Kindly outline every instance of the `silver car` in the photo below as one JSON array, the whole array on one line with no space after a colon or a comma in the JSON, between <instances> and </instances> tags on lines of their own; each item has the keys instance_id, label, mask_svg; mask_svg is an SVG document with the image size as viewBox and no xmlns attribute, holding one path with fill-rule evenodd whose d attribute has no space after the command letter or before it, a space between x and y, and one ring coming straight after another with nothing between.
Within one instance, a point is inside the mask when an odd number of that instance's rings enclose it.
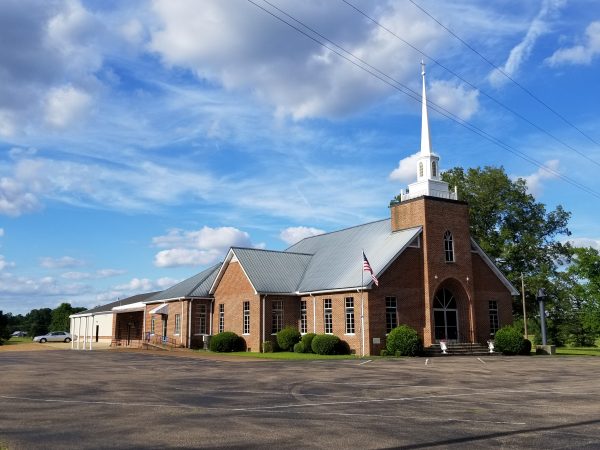
<instances>
[{"instance_id":1,"label":"silver car","mask_svg":"<svg viewBox=\"0 0 600 450\"><path fill-rule=\"evenodd\" d=\"M71 342L72 339L70 333L62 331L54 331L56 332L51 332L45 335L38 336L34 337L33 341L42 343L49 342L64 342L66 343Z\"/></svg>"}]
</instances>

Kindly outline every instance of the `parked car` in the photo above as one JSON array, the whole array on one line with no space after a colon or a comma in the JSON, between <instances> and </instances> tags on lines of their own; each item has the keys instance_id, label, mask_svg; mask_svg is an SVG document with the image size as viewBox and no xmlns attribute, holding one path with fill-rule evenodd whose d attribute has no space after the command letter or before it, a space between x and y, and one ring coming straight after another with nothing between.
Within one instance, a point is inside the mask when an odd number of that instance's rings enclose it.
<instances>
[{"instance_id":1,"label":"parked car","mask_svg":"<svg viewBox=\"0 0 600 450\"><path fill-rule=\"evenodd\" d=\"M11 337L23 337L27 336L27 332L23 331L14 331L11 335Z\"/></svg>"},{"instance_id":2,"label":"parked car","mask_svg":"<svg viewBox=\"0 0 600 450\"><path fill-rule=\"evenodd\" d=\"M63 331L54 331L56 332L51 332L45 335L38 336L34 337L33 341L42 343L49 342L67 342L65 343L71 342L72 339L70 333Z\"/></svg>"}]
</instances>

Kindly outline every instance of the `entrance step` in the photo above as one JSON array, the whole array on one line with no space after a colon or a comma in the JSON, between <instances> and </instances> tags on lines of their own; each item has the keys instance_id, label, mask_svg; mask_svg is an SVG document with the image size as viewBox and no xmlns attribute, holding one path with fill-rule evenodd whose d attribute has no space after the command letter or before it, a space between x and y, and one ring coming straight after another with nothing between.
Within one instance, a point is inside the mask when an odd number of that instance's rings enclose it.
<instances>
[{"instance_id":1,"label":"entrance step","mask_svg":"<svg viewBox=\"0 0 600 450\"><path fill-rule=\"evenodd\" d=\"M442 356L489 356L500 355L496 352L490 353L487 346L477 343L449 343L446 350L447 354L443 354L439 344L434 344L424 349L424 355L429 357Z\"/></svg>"}]
</instances>

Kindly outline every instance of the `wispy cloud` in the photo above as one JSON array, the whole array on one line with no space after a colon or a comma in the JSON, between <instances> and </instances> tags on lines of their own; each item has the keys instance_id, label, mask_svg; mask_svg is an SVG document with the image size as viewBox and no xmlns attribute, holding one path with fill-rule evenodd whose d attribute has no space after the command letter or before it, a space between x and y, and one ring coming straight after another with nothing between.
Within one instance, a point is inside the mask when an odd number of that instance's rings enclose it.
<instances>
[{"instance_id":1,"label":"wispy cloud","mask_svg":"<svg viewBox=\"0 0 600 450\"><path fill-rule=\"evenodd\" d=\"M285 242L290 245L294 244L305 238L321 234L322 234L326 231L316 228L312 227L300 226L295 227L289 227L281 231L279 236L281 240Z\"/></svg>"},{"instance_id":2,"label":"wispy cloud","mask_svg":"<svg viewBox=\"0 0 600 450\"><path fill-rule=\"evenodd\" d=\"M566 2L566 0L544 0L541 8L538 14L531 23L522 41L512 49L506 62L501 68L501 71L512 77L517 73L522 65L529 57L538 39L550 30L548 23ZM497 87L501 86L509 81L504 74L495 69L489 75L489 80L491 84Z\"/></svg>"},{"instance_id":3,"label":"wispy cloud","mask_svg":"<svg viewBox=\"0 0 600 450\"><path fill-rule=\"evenodd\" d=\"M590 64L594 58L600 54L600 21L591 22L591 23L586 27L585 36L582 43L571 47L564 47L557 50L549 57L544 62L550 66L555 67L563 65L571 64L575 65L579 64L583 65Z\"/></svg>"},{"instance_id":4,"label":"wispy cloud","mask_svg":"<svg viewBox=\"0 0 600 450\"><path fill-rule=\"evenodd\" d=\"M540 169L530 175L520 176L527 182L528 192L537 197L541 195L543 191L544 182L548 180L556 179L558 178L557 174L540 167ZM552 160L546 161L544 165L550 169L555 172L559 172L559 160Z\"/></svg>"},{"instance_id":5,"label":"wispy cloud","mask_svg":"<svg viewBox=\"0 0 600 450\"><path fill-rule=\"evenodd\" d=\"M69 256L58 257L60 258L46 257L40 258L40 266L48 269L65 268L80 267L85 265L85 261Z\"/></svg>"}]
</instances>

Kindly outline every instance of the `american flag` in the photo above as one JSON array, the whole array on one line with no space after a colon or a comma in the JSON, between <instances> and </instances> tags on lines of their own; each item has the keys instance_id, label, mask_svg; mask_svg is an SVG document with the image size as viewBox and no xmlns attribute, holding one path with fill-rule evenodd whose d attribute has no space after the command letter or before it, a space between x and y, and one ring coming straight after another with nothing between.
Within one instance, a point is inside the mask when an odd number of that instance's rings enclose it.
<instances>
[{"instance_id":1,"label":"american flag","mask_svg":"<svg viewBox=\"0 0 600 450\"><path fill-rule=\"evenodd\" d=\"M369 272L372 279L377 287L379 283L377 278L375 275L365 254L363 250L363 271L365 271Z\"/></svg>"}]
</instances>

